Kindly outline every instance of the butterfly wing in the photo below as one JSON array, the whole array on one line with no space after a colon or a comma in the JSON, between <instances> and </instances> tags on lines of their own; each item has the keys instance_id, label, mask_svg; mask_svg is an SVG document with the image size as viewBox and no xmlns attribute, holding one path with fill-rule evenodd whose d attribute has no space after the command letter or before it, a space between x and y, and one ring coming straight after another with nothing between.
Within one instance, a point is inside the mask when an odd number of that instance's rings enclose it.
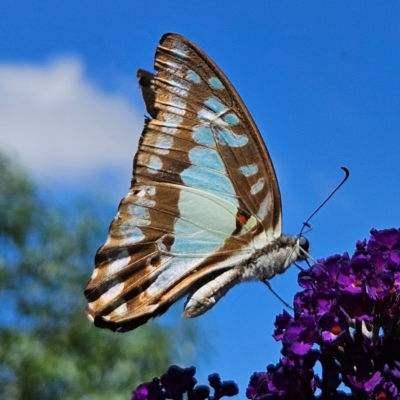
<instances>
[{"instance_id":1,"label":"butterfly wing","mask_svg":"<svg viewBox=\"0 0 400 400\"><path fill-rule=\"evenodd\" d=\"M111 224L107 242L98 250L95 260L95 270L85 290L89 305L87 312L98 326L118 330L131 330L144 323L150 318L162 313L178 299L216 277L224 271L249 259L260 246L260 237L265 242L281 235L281 206L279 190L273 166L258 129L238 94L223 73L205 53L187 39L175 34L166 34L162 38L156 52L155 63L156 75L139 69L138 76L147 110L152 118L146 120L135 158L131 188L127 196L121 201L117 216Z\"/></svg>"}]
</instances>

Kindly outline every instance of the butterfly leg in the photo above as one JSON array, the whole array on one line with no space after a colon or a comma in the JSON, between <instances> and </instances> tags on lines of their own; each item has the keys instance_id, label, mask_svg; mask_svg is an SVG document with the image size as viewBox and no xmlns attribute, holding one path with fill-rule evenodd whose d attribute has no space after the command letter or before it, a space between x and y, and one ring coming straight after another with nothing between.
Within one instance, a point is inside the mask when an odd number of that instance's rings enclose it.
<instances>
[{"instance_id":1,"label":"butterfly leg","mask_svg":"<svg viewBox=\"0 0 400 400\"><path fill-rule=\"evenodd\" d=\"M294 310L292 306L291 306L281 297L273 290L271 285L268 280L263 280L265 281L262 281L275 296L288 308L292 310Z\"/></svg>"},{"instance_id":2,"label":"butterfly leg","mask_svg":"<svg viewBox=\"0 0 400 400\"><path fill-rule=\"evenodd\" d=\"M191 318L196 317L204 313L215 305L228 291L231 288L241 281L242 274L241 267L227 270L201 287L189 297L184 309L183 316Z\"/></svg>"}]
</instances>

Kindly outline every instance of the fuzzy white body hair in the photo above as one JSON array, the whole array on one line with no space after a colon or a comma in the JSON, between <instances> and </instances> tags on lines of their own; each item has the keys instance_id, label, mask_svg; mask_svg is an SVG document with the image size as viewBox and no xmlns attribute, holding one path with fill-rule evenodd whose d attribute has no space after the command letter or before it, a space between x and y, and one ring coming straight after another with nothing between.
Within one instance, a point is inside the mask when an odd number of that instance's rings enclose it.
<instances>
[{"instance_id":1,"label":"fuzzy white body hair","mask_svg":"<svg viewBox=\"0 0 400 400\"><path fill-rule=\"evenodd\" d=\"M286 235L281 235L279 238L256 253L254 257L250 260L248 264L244 266L244 271L242 277L242 281L259 280L263 281L271 279L276 275L284 273L294 262L306 259L300 247L298 238Z\"/></svg>"},{"instance_id":2,"label":"fuzzy white body hair","mask_svg":"<svg viewBox=\"0 0 400 400\"><path fill-rule=\"evenodd\" d=\"M305 260L306 255L300 245L299 238L282 234L281 236L257 251L252 258L227 270L212 280L202 286L192 294L188 298L183 314L185 317L195 317L202 314L211 308L236 284L244 281L259 280L263 281L271 279L276 275L284 273L290 266L293 262Z\"/></svg>"}]
</instances>

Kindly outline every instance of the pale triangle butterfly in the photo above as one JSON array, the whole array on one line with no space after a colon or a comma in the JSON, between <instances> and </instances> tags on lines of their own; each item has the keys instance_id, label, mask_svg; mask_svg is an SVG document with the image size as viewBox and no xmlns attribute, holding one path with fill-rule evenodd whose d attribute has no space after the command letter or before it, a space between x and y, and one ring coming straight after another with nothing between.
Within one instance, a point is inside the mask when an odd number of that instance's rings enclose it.
<instances>
[{"instance_id":1,"label":"pale triangle butterfly","mask_svg":"<svg viewBox=\"0 0 400 400\"><path fill-rule=\"evenodd\" d=\"M183 316L195 317L207 311L237 283L250 280L266 281L283 272L294 262L306 259L309 245L303 236L289 236L281 234L281 198L273 165L263 140L248 110L232 85L215 63L191 41L179 35L169 33L162 37L155 56L155 74L142 70L137 71L147 111L151 117L146 119L133 167L133 174L130 191L120 203L118 213L111 224L107 241L96 253L94 272L84 292L89 304L86 312L98 327L121 331L132 330L164 312L179 299L188 294Z\"/></svg>"}]
</instances>

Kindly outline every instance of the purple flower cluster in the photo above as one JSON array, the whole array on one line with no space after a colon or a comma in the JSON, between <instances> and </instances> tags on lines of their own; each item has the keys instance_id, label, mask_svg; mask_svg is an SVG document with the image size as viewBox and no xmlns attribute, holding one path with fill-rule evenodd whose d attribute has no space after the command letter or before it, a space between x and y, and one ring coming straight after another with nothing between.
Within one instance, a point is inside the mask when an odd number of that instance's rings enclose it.
<instances>
[{"instance_id":1,"label":"purple flower cluster","mask_svg":"<svg viewBox=\"0 0 400 400\"><path fill-rule=\"evenodd\" d=\"M276 317L274 338L282 343L282 358L278 364L267 368L266 372L255 373L251 378L246 394L248 399L342 399L346 398L387 400L400 399L400 229L389 229L380 231L372 230L370 240L357 242L355 254L351 258L347 253L322 260L309 269L299 272L299 284L304 290L296 294L294 301L294 317L285 311ZM321 378L313 371L318 360L323 371ZM351 392L347 394L338 390L340 384L347 386Z\"/></svg>"},{"instance_id":2,"label":"purple flower cluster","mask_svg":"<svg viewBox=\"0 0 400 400\"><path fill-rule=\"evenodd\" d=\"M238 386L232 381L222 381L217 373L208 376L209 384L214 391L214 395L210 396L210 388L205 385L200 385L196 386L197 381L194 377L196 371L195 367L183 368L176 366L171 366L166 373L159 378L155 378L150 382L139 385L133 393L131 400L163 400L167 399L178 400L182 400L184 396L189 400L218 400L225 396L231 397L238 394Z\"/></svg>"}]
</instances>

